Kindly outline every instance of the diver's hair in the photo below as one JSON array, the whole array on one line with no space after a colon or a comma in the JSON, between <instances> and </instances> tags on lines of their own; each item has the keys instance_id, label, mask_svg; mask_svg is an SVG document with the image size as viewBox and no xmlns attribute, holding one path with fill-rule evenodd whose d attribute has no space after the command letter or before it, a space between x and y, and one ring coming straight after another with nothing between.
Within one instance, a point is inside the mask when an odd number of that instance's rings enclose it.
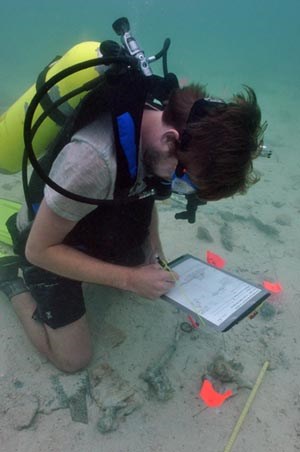
<instances>
[{"instance_id":1,"label":"diver's hair","mask_svg":"<svg viewBox=\"0 0 300 452\"><path fill-rule=\"evenodd\" d=\"M252 184L257 182L259 178L253 169L252 160L258 156L261 150L262 136L267 124L261 124L261 112L257 102L256 95L252 88L245 86L245 93L237 93L229 102L208 110L207 114L197 122L186 124L191 107L196 100L208 96L205 87L193 84L172 92L163 114L163 121L177 129L181 135L184 130L189 139L183 147L178 147L177 152L179 161L188 172L192 180L199 188L199 198L206 200L217 200L232 196L237 193L244 194Z\"/></svg>"}]
</instances>

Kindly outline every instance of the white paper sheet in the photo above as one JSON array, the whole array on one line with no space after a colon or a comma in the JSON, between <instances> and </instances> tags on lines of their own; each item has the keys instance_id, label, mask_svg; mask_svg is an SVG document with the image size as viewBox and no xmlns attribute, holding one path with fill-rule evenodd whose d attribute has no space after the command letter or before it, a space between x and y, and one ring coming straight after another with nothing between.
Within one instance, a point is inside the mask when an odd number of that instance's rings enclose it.
<instances>
[{"instance_id":1,"label":"white paper sheet","mask_svg":"<svg viewBox=\"0 0 300 452\"><path fill-rule=\"evenodd\" d=\"M234 276L208 265L197 259L191 257L171 267L179 274L180 278L175 287L167 293L167 297L178 303L212 323L218 326L220 325L262 291L263 290Z\"/></svg>"}]
</instances>

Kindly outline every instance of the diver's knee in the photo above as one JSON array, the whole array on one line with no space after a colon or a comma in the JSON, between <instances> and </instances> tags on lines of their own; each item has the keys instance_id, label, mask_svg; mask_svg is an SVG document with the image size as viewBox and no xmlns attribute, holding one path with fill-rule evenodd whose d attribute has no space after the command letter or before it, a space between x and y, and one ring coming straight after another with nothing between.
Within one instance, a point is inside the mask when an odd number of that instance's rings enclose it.
<instances>
[{"instance_id":1,"label":"diver's knee","mask_svg":"<svg viewBox=\"0 0 300 452\"><path fill-rule=\"evenodd\" d=\"M92 355L92 350L88 350L83 353L77 356L61 358L55 359L54 362L57 368L67 373L74 373L84 369L90 364L93 354Z\"/></svg>"}]
</instances>

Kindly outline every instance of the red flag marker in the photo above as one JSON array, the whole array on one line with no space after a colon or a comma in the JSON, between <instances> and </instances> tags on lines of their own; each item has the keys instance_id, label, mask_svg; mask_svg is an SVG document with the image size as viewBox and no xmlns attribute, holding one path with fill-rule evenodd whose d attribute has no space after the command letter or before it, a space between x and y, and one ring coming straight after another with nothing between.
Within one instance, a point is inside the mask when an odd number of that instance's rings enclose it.
<instances>
[{"instance_id":1,"label":"red flag marker","mask_svg":"<svg viewBox=\"0 0 300 452\"><path fill-rule=\"evenodd\" d=\"M198 329L199 328L199 324L195 321L191 315L189 315L188 318L188 320L194 329Z\"/></svg>"},{"instance_id":2,"label":"red flag marker","mask_svg":"<svg viewBox=\"0 0 300 452\"><path fill-rule=\"evenodd\" d=\"M224 267L226 262L225 261L222 257L208 250L206 254L206 259L208 263L220 269Z\"/></svg>"},{"instance_id":3,"label":"red flag marker","mask_svg":"<svg viewBox=\"0 0 300 452\"><path fill-rule=\"evenodd\" d=\"M204 402L207 406L212 407L218 407L222 405L226 399L232 396L233 395L233 391L232 390L228 390L223 393L218 393L214 388L210 380L206 379L205 378L202 385L198 395Z\"/></svg>"},{"instance_id":4,"label":"red flag marker","mask_svg":"<svg viewBox=\"0 0 300 452\"><path fill-rule=\"evenodd\" d=\"M273 293L278 293L282 292L283 289L281 284L278 282L273 283L265 280L264 282L263 280L263 287L267 290Z\"/></svg>"}]
</instances>

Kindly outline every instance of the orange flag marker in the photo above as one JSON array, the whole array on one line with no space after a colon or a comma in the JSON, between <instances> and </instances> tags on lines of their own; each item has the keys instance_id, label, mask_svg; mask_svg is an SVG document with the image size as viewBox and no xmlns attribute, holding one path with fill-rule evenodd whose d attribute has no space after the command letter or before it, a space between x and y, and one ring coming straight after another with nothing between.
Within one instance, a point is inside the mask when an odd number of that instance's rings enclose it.
<instances>
[{"instance_id":1,"label":"orange flag marker","mask_svg":"<svg viewBox=\"0 0 300 452\"><path fill-rule=\"evenodd\" d=\"M232 390L228 390L223 393L218 393L214 388L211 381L207 379L205 379L202 385L198 395L204 402L207 406L212 407L217 407L221 406L224 402L225 400L233 395L233 391Z\"/></svg>"},{"instance_id":2,"label":"orange flag marker","mask_svg":"<svg viewBox=\"0 0 300 452\"><path fill-rule=\"evenodd\" d=\"M208 250L206 254L206 258L207 262L208 263L220 269L224 267L226 262L225 261L222 257Z\"/></svg>"},{"instance_id":3,"label":"orange flag marker","mask_svg":"<svg viewBox=\"0 0 300 452\"><path fill-rule=\"evenodd\" d=\"M263 287L267 290L273 293L278 293L282 292L283 288L281 284L279 282L275 282L273 283L265 280L264 282L263 280Z\"/></svg>"},{"instance_id":4,"label":"orange flag marker","mask_svg":"<svg viewBox=\"0 0 300 452\"><path fill-rule=\"evenodd\" d=\"M198 329L199 327L199 323L196 322L190 314L188 317L188 320L194 329Z\"/></svg>"}]
</instances>

